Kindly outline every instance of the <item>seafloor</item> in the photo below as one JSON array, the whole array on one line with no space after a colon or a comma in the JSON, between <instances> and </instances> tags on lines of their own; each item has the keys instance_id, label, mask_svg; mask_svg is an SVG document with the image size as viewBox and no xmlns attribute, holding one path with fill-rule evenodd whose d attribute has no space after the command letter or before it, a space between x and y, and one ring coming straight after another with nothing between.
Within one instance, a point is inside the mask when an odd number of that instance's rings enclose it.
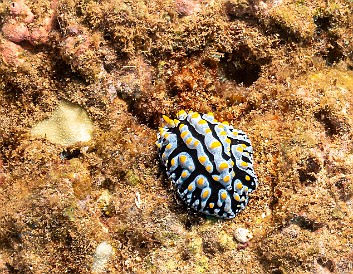
<instances>
[{"instance_id":1,"label":"seafloor","mask_svg":"<svg viewBox=\"0 0 353 274\"><path fill-rule=\"evenodd\" d=\"M88 0L14 1L2 0L0 7L0 273L319 273L353 273L353 80L353 0L304 1L210 0L125 0ZM247 133L253 144L255 168L260 183L245 210L233 220L219 220L189 211L178 198L164 174L154 144L162 114L173 116L181 109L215 113L217 119L226 121ZM238 231L247 231L248 240L239 243Z\"/></svg>"}]
</instances>

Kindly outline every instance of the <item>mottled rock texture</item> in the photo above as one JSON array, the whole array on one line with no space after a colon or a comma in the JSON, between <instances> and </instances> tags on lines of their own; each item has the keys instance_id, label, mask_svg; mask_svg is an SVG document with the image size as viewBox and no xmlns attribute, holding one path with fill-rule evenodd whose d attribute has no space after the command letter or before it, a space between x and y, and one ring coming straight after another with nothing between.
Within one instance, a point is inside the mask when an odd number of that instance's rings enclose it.
<instances>
[{"instance_id":1,"label":"mottled rock texture","mask_svg":"<svg viewBox=\"0 0 353 274\"><path fill-rule=\"evenodd\" d=\"M318 1L251 1L244 0L124 1L120 0L84 1L4 1L0 5L0 273L92 273L96 248L103 242L109 243L111 253L101 270L113 273L353 273L353 268L353 155L352 129L353 97L353 2L348 0ZM174 194L158 160L155 141L162 114L173 116L181 109L197 111L201 113L214 112L217 120L226 121L249 134L254 150L254 166L259 179L259 186L252 196L246 209L234 219L226 221L210 219L186 209ZM63 100L84 108L93 122L93 136L91 140L66 146L30 136L31 128L40 121L47 119ZM239 227L247 229L253 238L245 243L238 243L233 234Z\"/></svg>"}]
</instances>

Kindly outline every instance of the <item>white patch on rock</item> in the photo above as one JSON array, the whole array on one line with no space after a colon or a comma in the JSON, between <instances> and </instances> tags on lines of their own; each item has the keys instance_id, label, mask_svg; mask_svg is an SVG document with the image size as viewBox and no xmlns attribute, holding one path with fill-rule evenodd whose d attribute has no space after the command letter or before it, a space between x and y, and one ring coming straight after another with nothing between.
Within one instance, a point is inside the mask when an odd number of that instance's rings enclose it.
<instances>
[{"instance_id":1,"label":"white patch on rock","mask_svg":"<svg viewBox=\"0 0 353 274\"><path fill-rule=\"evenodd\" d=\"M103 273L105 269L106 265L110 259L114 251L112 246L108 243L105 241L104 241L97 246L94 254L94 259L92 267L92 272L95 273Z\"/></svg>"},{"instance_id":2,"label":"white patch on rock","mask_svg":"<svg viewBox=\"0 0 353 274\"><path fill-rule=\"evenodd\" d=\"M244 244L245 243L246 243L253 238L253 236L249 230L244 228L237 228L234 232L234 236L237 241Z\"/></svg>"},{"instance_id":3,"label":"white patch on rock","mask_svg":"<svg viewBox=\"0 0 353 274\"><path fill-rule=\"evenodd\" d=\"M93 133L93 124L87 113L83 108L78 105L69 102L63 101L58 104L58 108L54 111L48 119L42 121L35 124L31 130L31 136L38 138L44 138L53 143L68 146L78 142L85 142L91 140Z\"/></svg>"}]
</instances>

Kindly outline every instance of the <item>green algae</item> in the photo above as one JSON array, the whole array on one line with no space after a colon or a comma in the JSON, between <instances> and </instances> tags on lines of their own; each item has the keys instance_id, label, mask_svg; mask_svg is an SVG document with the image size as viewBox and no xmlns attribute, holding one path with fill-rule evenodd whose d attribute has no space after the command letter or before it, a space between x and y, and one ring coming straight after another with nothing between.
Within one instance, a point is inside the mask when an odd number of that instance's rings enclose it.
<instances>
[{"instance_id":1,"label":"green algae","mask_svg":"<svg viewBox=\"0 0 353 274\"><path fill-rule=\"evenodd\" d=\"M71 221L75 221L76 218L75 215L76 206L74 205L69 207L65 209L64 208L63 215L66 217Z\"/></svg>"}]
</instances>

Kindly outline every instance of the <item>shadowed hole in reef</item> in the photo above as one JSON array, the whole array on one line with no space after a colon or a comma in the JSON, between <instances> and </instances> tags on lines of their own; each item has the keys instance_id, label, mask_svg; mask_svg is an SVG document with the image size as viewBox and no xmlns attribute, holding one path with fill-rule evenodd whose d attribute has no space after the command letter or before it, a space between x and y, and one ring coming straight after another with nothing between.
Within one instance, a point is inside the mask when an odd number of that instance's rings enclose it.
<instances>
[{"instance_id":1,"label":"shadowed hole in reef","mask_svg":"<svg viewBox=\"0 0 353 274\"><path fill-rule=\"evenodd\" d=\"M317 260L318 264L320 264L322 267L327 269L328 271L333 272L335 271L335 265L333 261L327 258L323 257L319 257Z\"/></svg>"},{"instance_id":2,"label":"shadowed hole in reef","mask_svg":"<svg viewBox=\"0 0 353 274\"><path fill-rule=\"evenodd\" d=\"M317 178L316 179L316 174L318 174L320 170L321 169L320 164L317 159L316 159L312 157L307 158L301 166L302 167L298 170L299 176L300 183L301 182L307 184L314 182Z\"/></svg>"},{"instance_id":3,"label":"shadowed hole in reef","mask_svg":"<svg viewBox=\"0 0 353 274\"><path fill-rule=\"evenodd\" d=\"M330 136L347 133L350 129L349 125L339 117L336 116L331 110L327 108L323 108L314 114L314 115L316 119L317 120L322 123L325 129L326 135Z\"/></svg>"},{"instance_id":4,"label":"shadowed hole in reef","mask_svg":"<svg viewBox=\"0 0 353 274\"><path fill-rule=\"evenodd\" d=\"M339 62L339 61L344 59L344 55L341 48L340 47L337 42L338 41L332 40L328 49L327 55L324 55L326 62L327 65L330 66L334 65L334 64Z\"/></svg>"},{"instance_id":5,"label":"shadowed hole in reef","mask_svg":"<svg viewBox=\"0 0 353 274\"><path fill-rule=\"evenodd\" d=\"M295 224L299 226L299 227L310 231L313 232L321 228L326 225L323 223L317 222L305 216L301 216L294 214L290 220L289 219L289 223Z\"/></svg>"},{"instance_id":6,"label":"shadowed hole in reef","mask_svg":"<svg viewBox=\"0 0 353 274\"><path fill-rule=\"evenodd\" d=\"M339 61L344 59L345 57L341 47L337 42L338 39L330 30L332 26L331 22L332 18L328 16L324 16L322 17L314 17L314 22L316 25L316 31L317 39L324 41L325 41L326 47L326 48L321 54L323 58L328 66L332 66L335 63L339 62Z\"/></svg>"},{"instance_id":7,"label":"shadowed hole in reef","mask_svg":"<svg viewBox=\"0 0 353 274\"><path fill-rule=\"evenodd\" d=\"M342 178L335 183L339 197L339 199L346 202L346 201L350 200L353 196L353 189L351 189L351 184L349 180L345 178Z\"/></svg>"},{"instance_id":8,"label":"shadowed hole in reef","mask_svg":"<svg viewBox=\"0 0 353 274\"><path fill-rule=\"evenodd\" d=\"M323 16L321 17L318 16L314 17L314 22L316 26L316 31L317 35L321 35L322 33L327 31L331 28L331 24L330 22L331 18L327 16Z\"/></svg>"},{"instance_id":9,"label":"shadowed hole in reef","mask_svg":"<svg viewBox=\"0 0 353 274\"><path fill-rule=\"evenodd\" d=\"M226 80L234 81L238 84L242 84L246 87L250 86L260 77L261 69L260 65L252 63L246 60L241 56L237 54L233 53L234 54L226 54L220 59L220 63L219 72L220 77Z\"/></svg>"},{"instance_id":10,"label":"shadowed hole in reef","mask_svg":"<svg viewBox=\"0 0 353 274\"><path fill-rule=\"evenodd\" d=\"M63 150L60 154L60 158L63 160L69 160L74 158L78 158L82 154L79 149L75 149L71 150L67 149L69 150Z\"/></svg>"},{"instance_id":11,"label":"shadowed hole in reef","mask_svg":"<svg viewBox=\"0 0 353 274\"><path fill-rule=\"evenodd\" d=\"M283 274L284 272L282 270L278 269L274 269L274 271L273 269L271 273L274 274Z\"/></svg>"}]
</instances>

